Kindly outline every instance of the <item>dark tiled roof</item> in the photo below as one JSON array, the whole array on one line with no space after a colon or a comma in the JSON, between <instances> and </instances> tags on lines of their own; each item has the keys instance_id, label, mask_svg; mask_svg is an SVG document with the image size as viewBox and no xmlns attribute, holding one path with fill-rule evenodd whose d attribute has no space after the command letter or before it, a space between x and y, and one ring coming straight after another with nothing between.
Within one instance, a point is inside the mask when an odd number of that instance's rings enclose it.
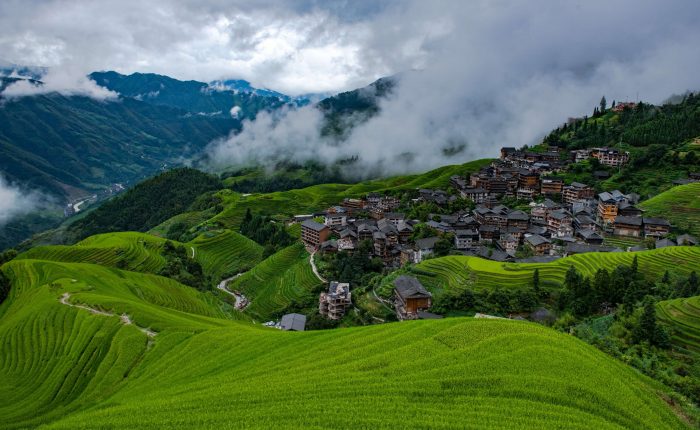
<instances>
[{"instance_id":1,"label":"dark tiled roof","mask_svg":"<svg viewBox=\"0 0 700 430\"><path fill-rule=\"evenodd\" d=\"M394 284L397 293L404 299L411 298L432 297L431 293L426 290L417 278L403 275L395 279Z\"/></svg>"},{"instance_id":2,"label":"dark tiled roof","mask_svg":"<svg viewBox=\"0 0 700 430\"><path fill-rule=\"evenodd\" d=\"M323 224L321 224L313 220L307 220L301 223L302 227L304 227L317 231L322 231L322 230L327 228L328 227Z\"/></svg>"}]
</instances>

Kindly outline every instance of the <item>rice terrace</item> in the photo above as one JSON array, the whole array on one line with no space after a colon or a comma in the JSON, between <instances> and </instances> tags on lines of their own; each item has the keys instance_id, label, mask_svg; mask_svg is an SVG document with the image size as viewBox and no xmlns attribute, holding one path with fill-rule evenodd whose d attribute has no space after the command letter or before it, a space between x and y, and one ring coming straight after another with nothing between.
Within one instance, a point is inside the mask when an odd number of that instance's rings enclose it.
<instances>
[{"instance_id":1,"label":"rice terrace","mask_svg":"<svg viewBox=\"0 0 700 430\"><path fill-rule=\"evenodd\" d=\"M220 0L34 0L0 2L0 430L51 429L366 429L533 429L700 429L700 33L698 0L586 2L520 1Z\"/></svg>"}]
</instances>

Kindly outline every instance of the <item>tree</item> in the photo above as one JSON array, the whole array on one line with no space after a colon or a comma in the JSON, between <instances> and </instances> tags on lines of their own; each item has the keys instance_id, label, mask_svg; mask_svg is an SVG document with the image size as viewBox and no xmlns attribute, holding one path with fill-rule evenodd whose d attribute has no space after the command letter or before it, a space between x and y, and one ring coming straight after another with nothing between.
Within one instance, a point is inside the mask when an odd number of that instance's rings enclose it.
<instances>
[{"instance_id":1,"label":"tree","mask_svg":"<svg viewBox=\"0 0 700 430\"><path fill-rule=\"evenodd\" d=\"M633 259L633 261L631 267L632 274L636 274L638 271L638 258L636 254Z\"/></svg>"},{"instance_id":2,"label":"tree","mask_svg":"<svg viewBox=\"0 0 700 430\"><path fill-rule=\"evenodd\" d=\"M444 237L437 241L434 247L434 253L437 257L444 256L450 255L449 254L452 249L453 241L446 237Z\"/></svg>"},{"instance_id":3,"label":"tree","mask_svg":"<svg viewBox=\"0 0 700 430\"><path fill-rule=\"evenodd\" d=\"M536 268L533 274L533 289L536 295L539 297L540 293L540 285L539 270L540 269Z\"/></svg>"},{"instance_id":4,"label":"tree","mask_svg":"<svg viewBox=\"0 0 700 430\"><path fill-rule=\"evenodd\" d=\"M9 294L11 286L10 280L7 278L2 270L0 270L0 304L3 303Z\"/></svg>"},{"instance_id":5,"label":"tree","mask_svg":"<svg viewBox=\"0 0 700 430\"><path fill-rule=\"evenodd\" d=\"M602 114L606 112L607 104L607 102L605 96L602 96L601 100L600 101L600 107L599 112Z\"/></svg>"},{"instance_id":6,"label":"tree","mask_svg":"<svg viewBox=\"0 0 700 430\"><path fill-rule=\"evenodd\" d=\"M668 348L670 339L668 334L664 328L657 323L656 310L656 303L652 296L645 296L643 309L637 324L634 328L632 333L634 343L640 343L645 341L651 344L663 348Z\"/></svg>"}]
</instances>

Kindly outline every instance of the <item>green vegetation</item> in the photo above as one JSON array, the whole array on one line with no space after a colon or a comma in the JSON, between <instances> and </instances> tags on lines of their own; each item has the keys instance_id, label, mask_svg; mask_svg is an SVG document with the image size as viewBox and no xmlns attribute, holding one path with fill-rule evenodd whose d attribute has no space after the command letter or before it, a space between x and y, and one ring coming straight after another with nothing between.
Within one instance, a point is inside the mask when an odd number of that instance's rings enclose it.
<instances>
[{"instance_id":1,"label":"green vegetation","mask_svg":"<svg viewBox=\"0 0 700 430\"><path fill-rule=\"evenodd\" d=\"M295 240L287 231L283 223L276 222L267 217L256 214L252 215L251 211L248 208L240 227L240 233L265 247L263 257L267 257L287 246L291 245Z\"/></svg>"},{"instance_id":2,"label":"green vegetation","mask_svg":"<svg viewBox=\"0 0 700 430\"><path fill-rule=\"evenodd\" d=\"M597 147L613 147L631 153L631 162L620 170L606 169L612 174L611 178L599 184L594 180L592 173L597 170L604 170L594 161L578 166L574 166L571 173L566 174L568 180L576 180L610 190L618 188L628 192L635 192L644 197L653 195L667 188L674 179L686 178L689 171L698 171L700 158L696 153L697 146L689 143L700 135L700 96L696 94L688 94L678 103L668 103L661 106L639 103L634 108L626 108L619 112L597 109L591 118L585 117L566 124L551 132L544 140L545 144L558 146L570 150Z\"/></svg>"},{"instance_id":3,"label":"green vegetation","mask_svg":"<svg viewBox=\"0 0 700 430\"><path fill-rule=\"evenodd\" d=\"M456 319L389 324L371 327L296 333L287 333L229 320L231 314L206 295L164 278L84 264L15 260L2 267L14 285L7 301L0 306L0 341L4 346L0 355L0 411L5 429L44 426L48 428L192 428L238 426L252 428L304 428L315 427L352 428L395 428L398 421L418 427L541 428L621 428L678 429L687 427L666 402L675 403L662 386L574 338L531 323ZM68 302L102 310L115 315L128 314L133 324L124 324L118 317L97 314L59 302L69 292ZM157 333L153 338L138 329L147 327Z\"/></svg>"},{"instance_id":4,"label":"green vegetation","mask_svg":"<svg viewBox=\"0 0 700 430\"><path fill-rule=\"evenodd\" d=\"M591 253L579 254L547 263L502 263L477 257L451 256L426 260L416 266L414 270L421 282L433 292L439 295L445 290L461 290L468 288L476 290L501 288L508 289L525 289L532 285L534 270L538 268L540 281L543 288L557 288L564 283L567 270L573 265L583 276L593 277L599 268L614 268L620 265L630 265L635 255L638 259L640 272L660 278L667 269L685 275L693 271L700 271L700 247L669 247L660 249L631 253Z\"/></svg>"},{"instance_id":5,"label":"green vegetation","mask_svg":"<svg viewBox=\"0 0 700 430\"><path fill-rule=\"evenodd\" d=\"M297 306L302 303L315 305L317 314L317 303L318 297L311 294L313 292L317 293L322 284L314 274L309 263L309 255L301 243L296 243L274 254L229 284L229 289L242 292L251 302L246 311L261 320L267 320L276 316L282 311L293 305Z\"/></svg>"},{"instance_id":6,"label":"green vegetation","mask_svg":"<svg viewBox=\"0 0 700 430\"><path fill-rule=\"evenodd\" d=\"M68 235L80 238L84 238L95 234L116 231L147 231L173 216L184 212L204 193L220 188L220 181L212 176L191 168L182 168L168 171L141 183L119 196L103 204L85 217L71 224L68 229Z\"/></svg>"},{"instance_id":7,"label":"green vegetation","mask_svg":"<svg viewBox=\"0 0 700 430\"><path fill-rule=\"evenodd\" d=\"M700 235L700 183L691 183L691 184L676 186L640 204L639 207L646 211L645 216L666 218L672 223L677 230L690 233L694 235Z\"/></svg>"},{"instance_id":8,"label":"green vegetation","mask_svg":"<svg viewBox=\"0 0 700 430\"><path fill-rule=\"evenodd\" d=\"M21 254L16 258L23 259L35 259L60 262L88 263L120 268L140 272L157 273L165 264L165 258L160 254L165 241L159 238L141 233L128 232L126 233L111 233L93 236L82 241L72 246L41 246L33 248Z\"/></svg>"},{"instance_id":9,"label":"green vegetation","mask_svg":"<svg viewBox=\"0 0 700 430\"><path fill-rule=\"evenodd\" d=\"M397 192L422 188L447 188L451 175L466 175L477 170L490 163L492 159L482 159L459 165L444 166L422 174L398 176L386 179L372 180L354 184L323 184L300 189L277 192L266 194L256 194L245 196L235 193L223 195L225 209L211 220L229 228L237 228L242 221L245 214L248 209L259 215L273 215L282 214L290 217L297 214L306 213L323 210L340 202L345 198L354 198L361 197L371 192Z\"/></svg>"},{"instance_id":10,"label":"green vegetation","mask_svg":"<svg viewBox=\"0 0 700 430\"><path fill-rule=\"evenodd\" d=\"M700 353L700 296L681 298L663 301L658 304L658 311L660 319L673 328L672 339L675 346L679 347L681 351L687 354L691 354L697 358Z\"/></svg>"},{"instance_id":11,"label":"green vegetation","mask_svg":"<svg viewBox=\"0 0 700 430\"><path fill-rule=\"evenodd\" d=\"M202 266L205 272L215 280L220 279L228 275L239 273L250 269L262 260L263 247L238 233L226 229L206 232L187 244L193 252L195 258Z\"/></svg>"}]
</instances>

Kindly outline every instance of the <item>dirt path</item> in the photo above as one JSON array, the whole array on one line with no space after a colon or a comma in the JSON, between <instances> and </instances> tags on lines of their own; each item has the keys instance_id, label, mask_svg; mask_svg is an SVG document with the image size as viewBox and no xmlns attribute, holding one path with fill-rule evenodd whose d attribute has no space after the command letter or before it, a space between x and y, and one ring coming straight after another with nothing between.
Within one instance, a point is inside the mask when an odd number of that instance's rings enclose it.
<instances>
[{"instance_id":1,"label":"dirt path","mask_svg":"<svg viewBox=\"0 0 700 430\"><path fill-rule=\"evenodd\" d=\"M226 288L228 283L236 279L244 274L246 272L242 272L232 277L222 280L217 286L218 289L234 297L235 299L235 308L239 310L244 310L251 302L242 294L235 292L230 291Z\"/></svg>"},{"instance_id":2,"label":"dirt path","mask_svg":"<svg viewBox=\"0 0 700 430\"><path fill-rule=\"evenodd\" d=\"M192 245L191 248L192 254L191 258L194 259L195 257L195 249Z\"/></svg>"},{"instance_id":3,"label":"dirt path","mask_svg":"<svg viewBox=\"0 0 700 430\"><path fill-rule=\"evenodd\" d=\"M70 293L65 292L61 297L59 302L65 305L85 310L97 315L110 316L115 316L115 314L103 311L86 306L84 305L69 303ZM140 327L134 324L130 318L128 314L122 314L119 316L122 324L127 325L133 325L149 337L151 338L155 337L157 333L147 328Z\"/></svg>"},{"instance_id":4,"label":"dirt path","mask_svg":"<svg viewBox=\"0 0 700 430\"><path fill-rule=\"evenodd\" d=\"M389 305L393 305L392 303L378 296L375 290L373 289L372 288L372 292L376 300L381 303L384 307L393 312L395 310Z\"/></svg>"},{"instance_id":5,"label":"dirt path","mask_svg":"<svg viewBox=\"0 0 700 430\"><path fill-rule=\"evenodd\" d=\"M326 279L321 276L315 264L314 258L316 251L313 251L310 256L310 264L315 275L320 281L324 284L328 282Z\"/></svg>"}]
</instances>

